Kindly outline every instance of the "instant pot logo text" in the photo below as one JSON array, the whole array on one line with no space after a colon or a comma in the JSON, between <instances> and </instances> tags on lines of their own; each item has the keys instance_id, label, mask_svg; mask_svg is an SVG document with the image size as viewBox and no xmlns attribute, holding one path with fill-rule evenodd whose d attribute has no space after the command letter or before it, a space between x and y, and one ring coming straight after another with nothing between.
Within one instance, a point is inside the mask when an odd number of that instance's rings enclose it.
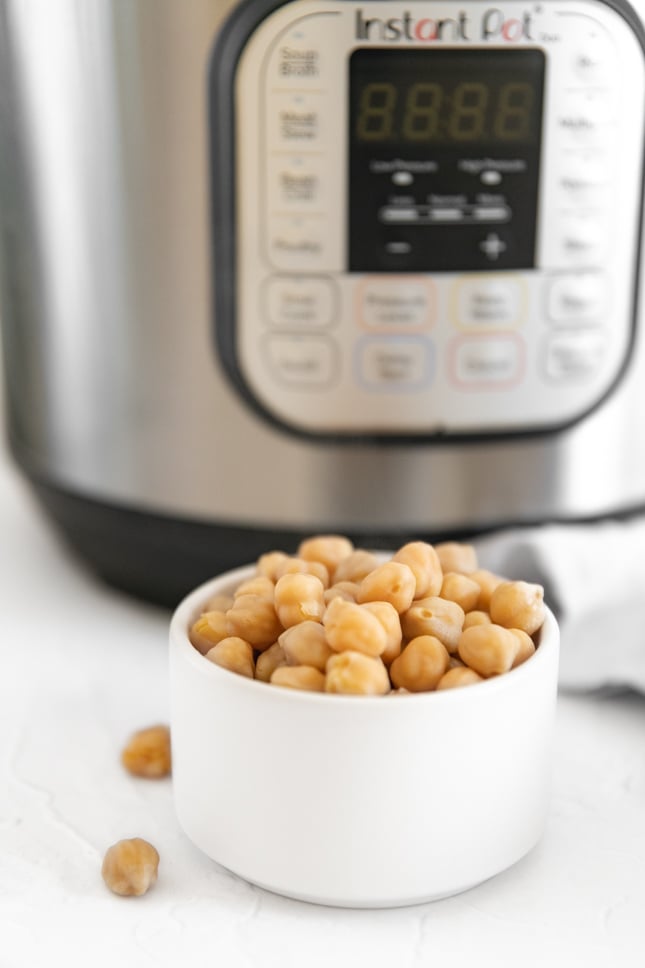
<instances>
[{"instance_id":1,"label":"instant pot logo text","mask_svg":"<svg viewBox=\"0 0 645 968\"><path fill-rule=\"evenodd\" d=\"M526 12L520 17L506 17L501 8L492 7L485 9L474 25L468 13L461 11L455 17L438 18L414 16L406 10L400 17L385 19L377 17L366 17L362 9L356 11L355 33L358 40L384 42L413 41L429 43L437 41L475 40L517 42L523 40L532 40L532 13Z\"/></svg>"}]
</instances>

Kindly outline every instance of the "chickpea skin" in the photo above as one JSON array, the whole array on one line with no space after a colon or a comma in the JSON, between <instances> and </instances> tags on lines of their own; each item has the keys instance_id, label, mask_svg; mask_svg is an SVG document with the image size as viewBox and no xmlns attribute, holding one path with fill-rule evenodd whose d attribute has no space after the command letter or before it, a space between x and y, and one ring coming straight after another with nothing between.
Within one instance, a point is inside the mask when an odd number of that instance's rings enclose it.
<instances>
[{"instance_id":1,"label":"chickpea skin","mask_svg":"<svg viewBox=\"0 0 645 968\"><path fill-rule=\"evenodd\" d=\"M484 681L480 675L472 669L465 666L450 668L439 681L437 685L437 691L447 689L475 684Z\"/></svg>"},{"instance_id":2,"label":"chickpea skin","mask_svg":"<svg viewBox=\"0 0 645 968\"><path fill-rule=\"evenodd\" d=\"M287 663L291 666L309 666L325 671L327 661L333 653L327 641L324 627L319 622L311 621L305 621L288 628L281 635L278 641L283 651Z\"/></svg>"},{"instance_id":3,"label":"chickpea skin","mask_svg":"<svg viewBox=\"0 0 645 968\"><path fill-rule=\"evenodd\" d=\"M520 647L519 640L507 629L495 624L472 626L463 632L459 640L458 651L460 657L466 665L473 669L484 678L505 673L511 669Z\"/></svg>"},{"instance_id":4,"label":"chickpea skin","mask_svg":"<svg viewBox=\"0 0 645 968\"><path fill-rule=\"evenodd\" d=\"M478 563L476 549L470 544L450 541L438 543L434 546L444 572L455 572L463 574L470 574L478 569Z\"/></svg>"},{"instance_id":5,"label":"chickpea skin","mask_svg":"<svg viewBox=\"0 0 645 968\"><path fill-rule=\"evenodd\" d=\"M279 667L287 664L287 659L283 649L277 641L257 657L255 669L255 678L263 682L269 682L274 671Z\"/></svg>"},{"instance_id":6,"label":"chickpea skin","mask_svg":"<svg viewBox=\"0 0 645 968\"><path fill-rule=\"evenodd\" d=\"M520 581L501 582L493 591L490 602L490 612L492 621L507 628L514 628L523 630L529 635L533 635L543 624L545 616L544 591L541 585Z\"/></svg>"},{"instance_id":7,"label":"chickpea skin","mask_svg":"<svg viewBox=\"0 0 645 968\"><path fill-rule=\"evenodd\" d=\"M310 666L291 666L285 665L275 669L270 680L271 684L293 689L317 692L325 692L325 675L319 670Z\"/></svg>"},{"instance_id":8,"label":"chickpea skin","mask_svg":"<svg viewBox=\"0 0 645 968\"><path fill-rule=\"evenodd\" d=\"M405 647L398 658L394 660L390 668L390 675L393 685L399 688L404 688L411 692L421 692L434 690L440 680L448 670L450 659L448 652L443 644L436 637L429 635L422 635L411 640Z\"/></svg>"},{"instance_id":9,"label":"chickpea skin","mask_svg":"<svg viewBox=\"0 0 645 968\"><path fill-rule=\"evenodd\" d=\"M191 643L203 656L220 641L228 635L226 613L214 610L205 612L194 622L190 629L189 636Z\"/></svg>"},{"instance_id":10,"label":"chickpea skin","mask_svg":"<svg viewBox=\"0 0 645 968\"><path fill-rule=\"evenodd\" d=\"M141 838L122 839L107 849L101 871L104 882L113 893L123 896L142 896L156 883L158 873L159 855L156 849L149 843Z\"/></svg>"},{"instance_id":11,"label":"chickpea skin","mask_svg":"<svg viewBox=\"0 0 645 968\"><path fill-rule=\"evenodd\" d=\"M426 597L439 595L442 586L443 574L442 566L437 552L433 546L425 542L419 541L406 544L395 553L392 560L407 565L413 573L416 581L414 600Z\"/></svg>"},{"instance_id":12,"label":"chickpea skin","mask_svg":"<svg viewBox=\"0 0 645 968\"><path fill-rule=\"evenodd\" d=\"M235 599L232 607L226 614L226 624L228 635L241 638L260 651L267 648L276 641L283 628L277 615L273 602L261 596L255 595L242 595Z\"/></svg>"},{"instance_id":13,"label":"chickpea skin","mask_svg":"<svg viewBox=\"0 0 645 968\"><path fill-rule=\"evenodd\" d=\"M385 651L387 644L387 632L380 619L362 605L335 598L327 607L323 619L328 643L334 652L353 651L361 652L372 657L379 656Z\"/></svg>"},{"instance_id":14,"label":"chickpea skin","mask_svg":"<svg viewBox=\"0 0 645 968\"><path fill-rule=\"evenodd\" d=\"M288 573L279 578L275 588L275 609L281 624L285 629L302 622L309 621L321 621L325 609L323 584L318 577L310 574Z\"/></svg>"},{"instance_id":15,"label":"chickpea skin","mask_svg":"<svg viewBox=\"0 0 645 968\"><path fill-rule=\"evenodd\" d=\"M390 561L379 566L364 578L359 587L358 602L363 603L377 601L385 601L390 603L399 613L404 612L409 608L415 595L416 581L414 574L408 565L398 562Z\"/></svg>"},{"instance_id":16,"label":"chickpea skin","mask_svg":"<svg viewBox=\"0 0 645 968\"><path fill-rule=\"evenodd\" d=\"M390 681L387 670L381 659L377 657L371 657L359 652L349 650L332 656L328 661L327 665L325 691L329 693L334 693L352 695L384 695L390 691Z\"/></svg>"},{"instance_id":17,"label":"chickpea skin","mask_svg":"<svg viewBox=\"0 0 645 968\"><path fill-rule=\"evenodd\" d=\"M339 535L319 535L304 540L299 546L297 556L305 560L318 562L324 565L331 576L341 561L351 555L354 550L353 544L347 537Z\"/></svg>"},{"instance_id":18,"label":"chickpea skin","mask_svg":"<svg viewBox=\"0 0 645 968\"><path fill-rule=\"evenodd\" d=\"M229 637L224 639L206 654L207 659L220 667L250 678L254 678L254 672L253 649L248 642L239 637Z\"/></svg>"},{"instance_id":19,"label":"chickpea skin","mask_svg":"<svg viewBox=\"0 0 645 968\"><path fill-rule=\"evenodd\" d=\"M401 623L404 637L410 639L424 635L429 635L438 638L451 653L456 651L465 616L463 610L458 604L437 596L423 599L414 602L408 611L401 616Z\"/></svg>"}]
</instances>

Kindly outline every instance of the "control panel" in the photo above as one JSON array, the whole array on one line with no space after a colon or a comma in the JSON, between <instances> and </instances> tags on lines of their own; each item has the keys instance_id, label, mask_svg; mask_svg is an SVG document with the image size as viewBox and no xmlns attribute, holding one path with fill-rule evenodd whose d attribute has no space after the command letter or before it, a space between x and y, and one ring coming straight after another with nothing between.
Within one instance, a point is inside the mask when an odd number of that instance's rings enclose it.
<instances>
[{"instance_id":1,"label":"control panel","mask_svg":"<svg viewBox=\"0 0 645 968\"><path fill-rule=\"evenodd\" d=\"M581 418L609 393L628 361L633 333L642 200L645 87L644 53L638 33L618 5L592 0L486 3L294 0L262 16L239 49L233 89L233 185L226 187L232 196L235 265L231 280L215 280L231 287L231 319L217 319L217 327L231 327L227 365L246 394L274 420L313 435L406 437L471 436L553 430Z\"/></svg>"}]
</instances>

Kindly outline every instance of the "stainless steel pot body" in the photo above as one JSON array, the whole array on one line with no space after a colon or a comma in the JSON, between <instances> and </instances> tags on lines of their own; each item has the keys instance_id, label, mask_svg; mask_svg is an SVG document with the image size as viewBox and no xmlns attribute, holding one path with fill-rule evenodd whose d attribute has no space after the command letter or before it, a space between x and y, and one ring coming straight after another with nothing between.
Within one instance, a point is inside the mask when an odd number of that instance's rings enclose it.
<instances>
[{"instance_id":1,"label":"stainless steel pot body","mask_svg":"<svg viewBox=\"0 0 645 968\"><path fill-rule=\"evenodd\" d=\"M602 405L568 430L544 435L461 442L324 442L287 433L256 415L226 380L214 347L212 306L218 283L211 269L207 80L209 60L218 31L232 4L224 0L0 0L0 87L2 263L2 308L10 435L15 452L34 477L76 494L110 504L176 517L262 528L443 532L553 519L574 520L638 507L645 503L645 347L640 317L626 374Z\"/></svg>"}]
</instances>

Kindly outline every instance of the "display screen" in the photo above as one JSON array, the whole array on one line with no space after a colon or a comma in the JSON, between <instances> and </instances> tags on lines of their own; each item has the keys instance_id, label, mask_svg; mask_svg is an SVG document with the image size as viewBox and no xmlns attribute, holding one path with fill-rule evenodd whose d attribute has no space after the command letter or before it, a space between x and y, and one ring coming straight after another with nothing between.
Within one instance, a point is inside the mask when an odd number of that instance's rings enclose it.
<instances>
[{"instance_id":1,"label":"display screen","mask_svg":"<svg viewBox=\"0 0 645 968\"><path fill-rule=\"evenodd\" d=\"M504 69L505 55L497 51L461 52L394 52L370 49L352 58L351 97L354 108L352 138L359 142L381 143L394 141L404 144L449 144L464 145L476 143L503 147L534 142L539 136L542 74L532 56L523 56L519 71Z\"/></svg>"},{"instance_id":2,"label":"display screen","mask_svg":"<svg viewBox=\"0 0 645 968\"><path fill-rule=\"evenodd\" d=\"M354 51L350 59L349 95L350 205L350 268L365 270L382 269L506 268L533 265L545 60L542 50L468 49L399 50L366 48ZM480 248L482 226L500 226L498 252L493 258Z\"/></svg>"}]
</instances>

